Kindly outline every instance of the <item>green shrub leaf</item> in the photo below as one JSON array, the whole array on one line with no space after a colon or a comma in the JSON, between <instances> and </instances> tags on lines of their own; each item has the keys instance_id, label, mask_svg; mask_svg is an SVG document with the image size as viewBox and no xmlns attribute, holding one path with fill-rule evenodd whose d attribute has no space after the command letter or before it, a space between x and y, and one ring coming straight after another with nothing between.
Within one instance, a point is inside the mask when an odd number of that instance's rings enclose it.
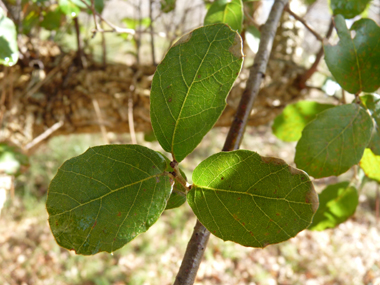
<instances>
[{"instance_id":1,"label":"green shrub leaf","mask_svg":"<svg viewBox=\"0 0 380 285\"><path fill-rule=\"evenodd\" d=\"M254 152L243 150L228 152L221 152L210 157L197 166L193 174L193 186L187 196L189 204L200 221L210 232L224 240L230 240L245 246L256 247L262 247L287 240L309 226L313 216L318 207L318 197L307 174L300 170L293 168L280 159L262 157Z\"/></svg>"},{"instance_id":2,"label":"green shrub leaf","mask_svg":"<svg viewBox=\"0 0 380 285\"><path fill-rule=\"evenodd\" d=\"M0 6L0 64L7 66L13 66L18 60L18 55L17 34L15 25L12 20L5 16L4 10Z\"/></svg>"},{"instance_id":3,"label":"green shrub leaf","mask_svg":"<svg viewBox=\"0 0 380 285\"><path fill-rule=\"evenodd\" d=\"M370 178L379 182L380 182L380 157L379 155L375 155L369 148L365 149L364 154L360 162L360 166L363 170L366 176Z\"/></svg>"},{"instance_id":4,"label":"green shrub leaf","mask_svg":"<svg viewBox=\"0 0 380 285\"><path fill-rule=\"evenodd\" d=\"M310 101L299 101L298 103L292 104L287 105L281 114L276 117L272 126L272 130L275 135L280 139L284 141L298 141L301 137L302 131L307 124L315 118L317 114L327 109L334 107L334 105L328 104L321 104L316 102Z\"/></svg>"},{"instance_id":5,"label":"green shrub leaf","mask_svg":"<svg viewBox=\"0 0 380 285\"><path fill-rule=\"evenodd\" d=\"M167 166L165 159L157 152L138 145L105 145L91 148L81 155L65 162L60 168L50 184L47 201L47 210L49 214L49 224L58 244L67 249L75 250L77 254L90 255L103 251L112 252L120 248L138 235L148 230L157 220L165 208L171 191L171 179L164 173Z\"/></svg>"},{"instance_id":6,"label":"green shrub leaf","mask_svg":"<svg viewBox=\"0 0 380 285\"><path fill-rule=\"evenodd\" d=\"M153 129L157 139L165 151L172 153L175 160L180 162L198 145L204 136L213 126L226 106L226 98L233 84L241 69L243 57L241 46L241 39L238 33L233 31L226 24L216 24L197 29L179 39L171 48L157 69L153 79L151 91L151 117Z\"/></svg>"},{"instance_id":7,"label":"green shrub leaf","mask_svg":"<svg viewBox=\"0 0 380 285\"><path fill-rule=\"evenodd\" d=\"M354 214L359 201L358 202L359 197L358 193L355 187L349 186L349 182L343 182L327 186L319 195L319 201L320 205L313 219L313 222L309 228L310 230L314 230L321 231L327 228L333 228L345 221Z\"/></svg>"},{"instance_id":8,"label":"green shrub leaf","mask_svg":"<svg viewBox=\"0 0 380 285\"><path fill-rule=\"evenodd\" d=\"M371 1L372 0L331 0L330 5L331 9L333 10L333 14L336 15L340 14L344 16L344 18L349 19L353 18L356 16L361 14L366 8Z\"/></svg>"},{"instance_id":9,"label":"green shrub leaf","mask_svg":"<svg viewBox=\"0 0 380 285\"><path fill-rule=\"evenodd\" d=\"M161 11L165 13L166 13L170 12L174 10L176 5L176 0L162 0L160 1L161 5Z\"/></svg>"},{"instance_id":10,"label":"green shrub leaf","mask_svg":"<svg viewBox=\"0 0 380 285\"><path fill-rule=\"evenodd\" d=\"M345 172L351 167L359 162L363 154L365 148L369 143L373 126L372 119L364 109L356 104L348 104L329 109L317 115L317 117L304 128L301 138L296 147L295 162L298 168L305 170L308 174L317 178L325 177L333 175L339 175Z\"/></svg>"},{"instance_id":11,"label":"green shrub leaf","mask_svg":"<svg viewBox=\"0 0 380 285\"><path fill-rule=\"evenodd\" d=\"M380 48L380 28L372 19L362 19L356 22L352 25L351 30L356 32L356 36L352 39L343 17L339 15L335 17L335 24L340 40L337 46L324 45L326 64L338 83L342 86L342 88L353 94L361 92L375 92L380 86Z\"/></svg>"},{"instance_id":12,"label":"green shrub leaf","mask_svg":"<svg viewBox=\"0 0 380 285\"><path fill-rule=\"evenodd\" d=\"M223 23L227 24L234 30L241 32L242 25L243 19L243 5L241 0L233 0L229 1L225 0L216 0L209 8L204 21L204 25L208 25L218 23Z\"/></svg>"}]
</instances>

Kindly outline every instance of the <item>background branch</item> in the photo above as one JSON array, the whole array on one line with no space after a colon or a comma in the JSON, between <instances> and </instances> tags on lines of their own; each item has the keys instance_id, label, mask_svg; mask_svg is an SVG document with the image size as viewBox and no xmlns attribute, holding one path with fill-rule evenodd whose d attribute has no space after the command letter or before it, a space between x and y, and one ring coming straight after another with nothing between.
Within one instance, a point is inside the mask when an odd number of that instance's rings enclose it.
<instances>
[{"instance_id":1,"label":"background branch","mask_svg":"<svg viewBox=\"0 0 380 285\"><path fill-rule=\"evenodd\" d=\"M253 66L251 68L245 91L244 91L234 120L231 126L222 151L230 151L238 149L241 143L245 129L254 101L257 96L261 82L265 75L266 69L274 38L281 15L288 0L276 0L273 5L268 19L262 29L261 39L258 52L255 58ZM202 259L210 234L210 232L197 220L192 236L189 242L180 268L175 281L174 285L190 285L194 283L198 269Z\"/></svg>"}]
</instances>

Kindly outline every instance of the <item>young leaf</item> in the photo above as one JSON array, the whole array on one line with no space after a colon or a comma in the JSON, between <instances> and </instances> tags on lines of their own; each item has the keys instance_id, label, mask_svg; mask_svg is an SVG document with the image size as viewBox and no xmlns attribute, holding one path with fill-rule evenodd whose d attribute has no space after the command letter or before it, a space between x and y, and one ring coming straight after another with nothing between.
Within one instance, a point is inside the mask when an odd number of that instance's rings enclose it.
<instances>
[{"instance_id":1,"label":"young leaf","mask_svg":"<svg viewBox=\"0 0 380 285\"><path fill-rule=\"evenodd\" d=\"M354 39L351 38L350 32L347 27L343 16L339 15L335 17L335 24L340 40L337 46L324 45L326 64L338 83L346 90L353 94L361 92L375 92L380 86L380 50L378 47L380 44L380 28L372 19L362 19L356 22L352 25L351 30L357 32Z\"/></svg>"},{"instance_id":2,"label":"young leaf","mask_svg":"<svg viewBox=\"0 0 380 285\"><path fill-rule=\"evenodd\" d=\"M243 20L243 5L241 0L216 0L210 7L205 17L204 25L208 25L218 23L224 23L229 25L233 30L237 30L240 34Z\"/></svg>"},{"instance_id":3,"label":"young leaf","mask_svg":"<svg viewBox=\"0 0 380 285\"><path fill-rule=\"evenodd\" d=\"M47 210L49 214L49 224L57 242L61 246L71 250L75 250L77 254L90 255L103 251L112 252L120 248L138 235L148 230L157 220L165 208L171 191L171 179L164 173L167 166L165 159L157 152L138 145L105 145L91 148L81 155L68 160L61 166L49 187L47 202Z\"/></svg>"},{"instance_id":4,"label":"young leaf","mask_svg":"<svg viewBox=\"0 0 380 285\"><path fill-rule=\"evenodd\" d=\"M243 150L228 152L222 152L211 156L197 166L193 174L193 186L187 196L189 204L200 221L210 232L224 240L230 240L245 246L256 247L262 247L287 240L309 226L318 207L318 197L307 174L300 170L293 168L280 159L263 157L254 152Z\"/></svg>"},{"instance_id":5,"label":"young leaf","mask_svg":"<svg viewBox=\"0 0 380 285\"><path fill-rule=\"evenodd\" d=\"M240 35L224 24L216 24L196 29L179 39L168 52L162 62L158 67L154 76L151 89L151 103L150 108L153 129L158 141L165 151L172 153L175 160L180 163L198 145L204 136L213 126L226 106L226 98L233 84L241 69L243 57Z\"/></svg>"},{"instance_id":6,"label":"young leaf","mask_svg":"<svg viewBox=\"0 0 380 285\"><path fill-rule=\"evenodd\" d=\"M375 155L369 148L365 149L364 154L360 162L360 166L363 170L366 176L370 178L379 182L380 182L380 157L379 155Z\"/></svg>"},{"instance_id":7,"label":"young leaf","mask_svg":"<svg viewBox=\"0 0 380 285\"><path fill-rule=\"evenodd\" d=\"M375 122L375 125L373 129L372 136L371 140L368 146L373 152L374 154L379 155L380 155L380 96L376 94L367 94L363 96L360 96L361 103L370 113Z\"/></svg>"},{"instance_id":8,"label":"young leaf","mask_svg":"<svg viewBox=\"0 0 380 285\"><path fill-rule=\"evenodd\" d=\"M349 182L343 182L327 186L319 195L319 201L320 205L313 219L313 223L311 225L308 229L311 230L321 231L327 228L333 228L345 221L354 214L358 203L359 196L357 191L355 187L349 186Z\"/></svg>"},{"instance_id":9,"label":"young leaf","mask_svg":"<svg viewBox=\"0 0 380 285\"><path fill-rule=\"evenodd\" d=\"M300 101L294 104L290 104L286 106L281 114L276 117L272 126L272 130L275 135L280 139L284 141L298 141L301 137L302 131L307 124L315 118L317 114L327 109L334 107L334 105L328 104L321 104L316 102L310 101Z\"/></svg>"},{"instance_id":10,"label":"young leaf","mask_svg":"<svg viewBox=\"0 0 380 285\"><path fill-rule=\"evenodd\" d=\"M328 109L317 115L317 117L304 128L301 138L296 147L295 162L298 168L305 170L308 174L317 178L325 177L333 175L337 176L345 172L351 167L359 162L363 154L365 148L369 143L373 126L372 119L364 109L356 104L348 104Z\"/></svg>"},{"instance_id":11,"label":"young leaf","mask_svg":"<svg viewBox=\"0 0 380 285\"><path fill-rule=\"evenodd\" d=\"M8 66L13 66L18 60L18 55L17 34L15 25L12 20L6 17L3 9L0 6L0 64Z\"/></svg>"},{"instance_id":12,"label":"young leaf","mask_svg":"<svg viewBox=\"0 0 380 285\"><path fill-rule=\"evenodd\" d=\"M371 0L331 0L330 6L333 11L333 14L336 15L340 14L344 16L344 18L349 19L353 18L356 16L361 14L366 8L367 7Z\"/></svg>"}]
</instances>

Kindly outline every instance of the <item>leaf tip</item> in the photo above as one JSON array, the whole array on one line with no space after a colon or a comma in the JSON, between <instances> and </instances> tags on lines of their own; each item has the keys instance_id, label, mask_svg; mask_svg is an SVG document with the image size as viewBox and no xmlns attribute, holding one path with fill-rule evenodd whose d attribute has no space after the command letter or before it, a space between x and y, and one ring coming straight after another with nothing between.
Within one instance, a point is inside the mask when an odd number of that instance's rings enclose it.
<instances>
[{"instance_id":1,"label":"leaf tip","mask_svg":"<svg viewBox=\"0 0 380 285\"><path fill-rule=\"evenodd\" d=\"M238 58L243 58L244 56L244 54L242 48L242 40L240 36L236 31L235 33L235 37L232 45L230 46L229 51L234 56Z\"/></svg>"},{"instance_id":2,"label":"leaf tip","mask_svg":"<svg viewBox=\"0 0 380 285\"><path fill-rule=\"evenodd\" d=\"M184 43L188 42L191 38L192 36L192 32L191 32L187 34L186 34L180 38L179 37L178 41L175 42L172 47L174 47L183 43Z\"/></svg>"}]
</instances>

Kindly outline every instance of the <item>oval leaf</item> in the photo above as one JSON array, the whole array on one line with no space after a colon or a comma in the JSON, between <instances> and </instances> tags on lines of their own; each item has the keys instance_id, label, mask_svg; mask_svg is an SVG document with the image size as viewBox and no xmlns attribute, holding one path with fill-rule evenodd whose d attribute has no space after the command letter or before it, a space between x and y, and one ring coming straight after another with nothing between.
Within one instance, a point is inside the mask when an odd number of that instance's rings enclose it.
<instances>
[{"instance_id":1,"label":"oval leaf","mask_svg":"<svg viewBox=\"0 0 380 285\"><path fill-rule=\"evenodd\" d=\"M369 149L365 149L364 154L360 162L360 166L363 170L366 176L370 178L379 182L380 182L380 156L376 155Z\"/></svg>"},{"instance_id":2,"label":"oval leaf","mask_svg":"<svg viewBox=\"0 0 380 285\"><path fill-rule=\"evenodd\" d=\"M243 5L241 0L216 0L210 7L205 17L204 25L208 25L218 23L223 23L227 24L234 30L241 31L243 20Z\"/></svg>"},{"instance_id":3,"label":"oval leaf","mask_svg":"<svg viewBox=\"0 0 380 285\"><path fill-rule=\"evenodd\" d=\"M71 250L75 250L77 254L90 255L103 251L112 252L120 248L138 235L148 230L157 220L164 210L171 191L171 182L168 176L164 175L167 165L165 160L161 155L154 151L138 145L108 145L90 148L84 153L67 161L61 166L49 187L47 202L47 210L49 214L49 224L57 242L61 246Z\"/></svg>"},{"instance_id":4,"label":"oval leaf","mask_svg":"<svg viewBox=\"0 0 380 285\"><path fill-rule=\"evenodd\" d=\"M356 104L349 104L331 108L317 115L316 119L311 122L304 128L301 138L296 147L295 162L298 168L305 170L308 174L317 178L325 177L333 175L339 175L345 172L351 167L359 162L363 154L365 148L369 143L373 126L371 118L365 110Z\"/></svg>"},{"instance_id":5,"label":"oval leaf","mask_svg":"<svg viewBox=\"0 0 380 285\"><path fill-rule=\"evenodd\" d=\"M181 38L174 44L158 67L153 79L151 91L151 116L153 129L157 139L165 151L172 153L174 158L178 162L182 161L200 142L204 136L213 126L226 106L225 100L241 68L243 55L241 48L241 37L224 24L216 24L197 29Z\"/></svg>"},{"instance_id":6,"label":"oval leaf","mask_svg":"<svg viewBox=\"0 0 380 285\"><path fill-rule=\"evenodd\" d=\"M344 16L344 18L349 19L353 18L356 16L361 14L366 8L370 2L372 0L331 0L330 5L331 9L333 10L333 14L336 15L340 14Z\"/></svg>"},{"instance_id":7,"label":"oval leaf","mask_svg":"<svg viewBox=\"0 0 380 285\"><path fill-rule=\"evenodd\" d=\"M375 92L380 86L380 48L380 28L372 19L362 19L356 22L352 25L351 30L356 32L356 37L352 39L343 17L339 15L335 17L335 24L340 40L337 46L324 45L326 63L330 71L342 88L353 94L355 94L363 91L368 92Z\"/></svg>"},{"instance_id":8,"label":"oval leaf","mask_svg":"<svg viewBox=\"0 0 380 285\"><path fill-rule=\"evenodd\" d=\"M0 64L7 66L13 66L18 60L18 55L17 34L15 25L12 20L6 17L3 9L0 6Z\"/></svg>"},{"instance_id":9,"label":"oval leaf","mask_svg":"<svg viewBox=\"0 0 380 285\"><path fill-rule=\"evenodd\" d=\"M243 150L224 152L213 155L198 165L193 174L193 186L187 197L189 204L200 221L210 232L224 240L230 240L245 246L256 247L264 247L270 244L278 243L293 237L299 232L308 227L318 206L318 197L310 180L306 173L290 166L280 159L262 157L254 152Z\"/></svg>"},{"instance_id":10,"label":"oval leaf","mask_svg":"<svg viewBox=\"0 0 380 285\"><path fill-rule=\"evenodd\" d=\"M328 104L321 104L316 102L310 101L300 101L294 104L290 104L286 106L281 114L275 118L272 128L273 133L280 139L284 141L298 141L301 137L302 131L307 124L315 118L317 114L327 109L334 107L334 105Z\"/></svg>"},{"instance_id":11,"label":"oval leaf","mask_svg":"<svg viewBox=\"0 0 380 285\"><path fill-rule=\"evenodd\" d=\"M359 196L357 191L355 187L349 186L349 182L342 182L336 184L327 186L319 195L319 201L320 205L313 219L313 222L309 228L309 230L314 230L321 231L327 228L333 228L345 221L355 213L359 200Z\"/></svg>"}]
</instances>

